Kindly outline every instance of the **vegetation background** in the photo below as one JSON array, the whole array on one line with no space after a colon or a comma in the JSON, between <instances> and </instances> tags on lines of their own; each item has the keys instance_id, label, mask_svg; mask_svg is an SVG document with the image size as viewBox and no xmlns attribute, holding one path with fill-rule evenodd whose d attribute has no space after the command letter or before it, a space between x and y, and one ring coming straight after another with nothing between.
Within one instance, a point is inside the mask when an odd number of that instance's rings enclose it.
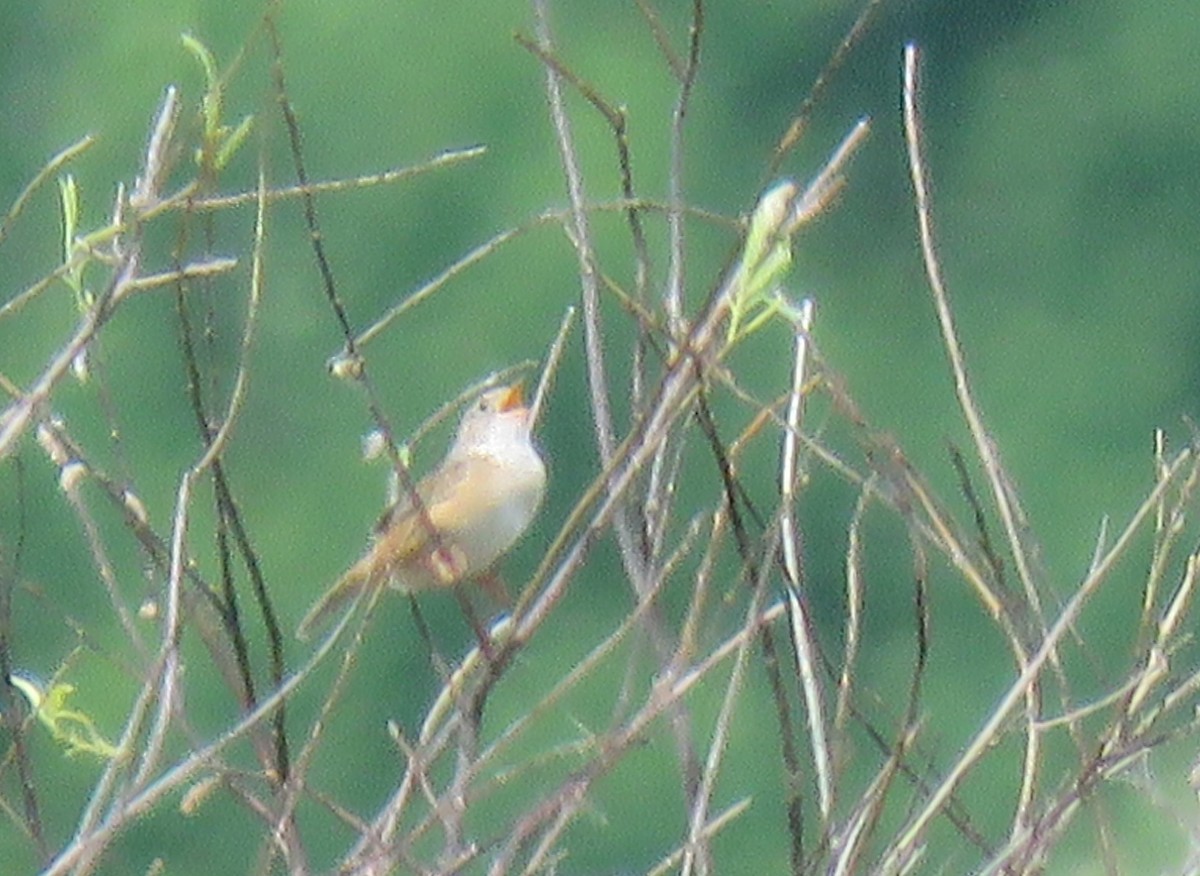
<instances>
[{"instance_id":1,"label":"vegetation background","mask_svg":"<svg viewBox=\"0 0 1200 876\"><path fill-rule=\"evenodd\" d=\"M900 116L901 44L912 39L923 49L927 135L943 261L976 389L1038 537L1042 572L1052 592L1067 594L1088 569L1103 519L1127 520L1152 485L1151 430L1164 426L1176 446L1188 442L1200 384L1200 19L1179 2L889 2L820 97L805 138L782 172L807 179L859 116L873 123L835 208L800 236L792 288L817 300L816 345L876 426L892 433L944 497L960 502L946 443L966 444L921 266ZM486 144L484 157L403 183L341 193L317 201L328 253L353 323L362 327L480 242L567 201L538 61L512 39L533 29L529 3L504 0L465 4L291 1L278 14L288 84L312 179L343 178L421 162L446 149ZM6 3L0 13L0 202L9 203L50 156L88 132L98 143L71 168L82 188L84 225L106 222L116 182L134 178L154 111L171 82L193 108L204 90L200 69L179 43L184 31L200 37L223 65L242 57L225 102L228 117L257 116L249 142L222 180L222 191L253 190L260 152L273 186L294 181L255 3L93 0L88 3ZM372 425L360 395L325 371L342 340L324 299L298 204L273 211L267 250L267 281L246 409L226 459L286 628L357 553L383 500L384 466L362 464L359 439ZM858 2L710 2L685 154L686 202L735 219L756 203L772 148L858 12ZM498 250L391 327L369 353L392 422L403 433L481 374L542 354L579 290L575 255L557 224L545 224ZM55 472L30 439L0 471L0 549L22 544L14 603L13 661L23 670L49 678L87 636L68 673L80 705L110 734L117 732L138 682L119 665L121 640L77 520L66 510ZM151 517L169 521L179 476L199 455L168 295L145 294L118 315L94 356L124 430L112 458L134 469ZM401 769L384 722L416 722L440 685L402 600L383 603L313 777L352 810L377 805ZM551 9L559 56L629 115L634 171L643 197L665 198L673 82L635 5L561 0ZM679 795L671 746L656 737L598 788L562 873L644 872L678 836L679 823L657 819L656 799ZM950 758L1010 680L1001 642L979 637L975 599L934 569L931 667L923 719L937 728L930 763ZM754 797L750 812L721 835L722 872L781 872L787 859L774 724L761 672L748 693L764 718L737 724L719 798ZM553 472L542 521L503 566L511 587L529 576L556 527L600 468L586 410L582 344L573 335L539 435ZM1159 752L1110 811L1137 839L1122 861L1140 872L1179 872L1195 849L1196 800L1184 778L1195 750L1181 744ZM158 855L180 876L252 861L257 835L237 807L208 806L191 818L162 810L121 840L101 873L142 873ZM570 664L594 643L587 631L628 613L632 601L609 545L601 544L493 707L498 727L542 668ZM911 663L911 564L901 530L883 519L870 531L861 686L885 694ZM856 491L828 477L814 480L801 505L817 624L840 625L842 561ZM24 387L69 334L79 314L64 287L0 325L0 371ZM5 301L62 260L58 201L47 187L0 249L0 289ZM1130 645L1127 620L1139 607L1137 555L1090 608L1082 632L1099 694ZM47 737L36 753L44 808L50 838L65 842L98 766L84 757L66 759ZM620 195L610 131L576 94L569 97L592 201ZM605 722L615 679L599 677L528 745L561 746ZM771 327L739 354L740 373L764 392L787 388L791 335ZM733 224L700 228L689 249L689 301L702 301L738 240ZM52 404L81 437L103 445L106 427L93 389L67 383ZM441 649L455 655L474 641L453 601L431 598L426 612ZM981 826L1003 817L1012 788L984 777L964 791ZM11 819L0 822L0 872L36 872L38 859ZM213 735L231 720L231 706L216 687L191 689L189 707ZM1052 872L1099 873L1090 833L1068 835ZM211 243L214 254L245 248L252 232L252 204ZM766 453L745 463L749 494L773 489L776 460ZM682 45L689 9L663 3L664 22ZM625 233L618 217L598 228L601 244L620 253ZM312 854L325 863L350 839L332 830ZM442 433L415 450L418 472L439 457ZM292 713L311 718L321 690L301 690ZM613 348L628 328L608 302ZM231 314L220 341L235 349L238 314ZM717 691L696 694L700 712L717 708Z\"/></svg>"}]
</instances>

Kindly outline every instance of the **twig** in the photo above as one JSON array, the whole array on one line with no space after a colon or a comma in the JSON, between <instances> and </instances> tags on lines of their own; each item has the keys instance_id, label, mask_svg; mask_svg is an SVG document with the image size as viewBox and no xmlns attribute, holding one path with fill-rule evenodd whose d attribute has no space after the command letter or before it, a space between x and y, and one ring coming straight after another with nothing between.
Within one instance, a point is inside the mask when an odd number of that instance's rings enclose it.
<instances>
[{"instance_id":1,"label":"twig","mask_svg":"<svg viewBox=\"0 0 1200 876\"><path fill-rule=\"evenodd\" d=\"M684 132L686 118L698 68L704 25L704 8L702 0L693 0L686 60L680 71L678 92L671 116L668 185L668 274L663 297L669 332L673 337L681 335L684 329L685 242L682 207L684 186Z\"/></svg>"},{"instance_id":2,"label":"twig","mask_svg":"<svg viewBox=\"0 0 1200 876\"><path fill-rule=\"evenodd\" d=\"M139 273L142 241L140 229L135 227L123 247L123 253L108 285L84 315L73 336L52 360L29 390L0 415L0 461L8 456L64 376L70 371L72 364L123 300ZM157 186L165 164L169 138L179 111L178 96L173 88L168 88L160 108L143 164L143 171L134 194L139 204L150 204L157 196Z\"/></svg>"},{"instance_id":3,"label":"twig","mask_svg":"<svg viewBox=\"0 0 1200 876\"><path fill-rule=\"evenodd\" d=\"M887 855L882 872L895 872L895 868L911 854L929 824L965 775L994 742L1018 701L1025 697L1063 637L1072 627L1086 603L1105 580L1115 563L1123 556L1144 522L1153 515L1156 505L1167 487L1191 457L1191 450L1184 450L1172 460L1166 477L1158 483L1141 505L1101 562L1078 587L1046 634L1040 645L983 726L972 739L934 792L898 835L898 840Z\"/></svg>"},{"instance_id":4,"label":"twig","mask_svg":"<svg viewBox=\"0 0 1200 876\"><path fill-rule=\"evenodd\" d=\"M20 216L33 194L64 166L89 149L96 141L92 135L87 135L56 154L45 164L15 199L0 223L0 244L4 241L13 225Z\"/></svg>"},{"instance_id":5,"label":"twig","mask_svg":"<svg viewBox=\"0 0 1200 876\"><path fill-rule=\"evenodd\" d=\"M704 828L708 821L709 806L724 759L736 708L749 662L749 650L753 642L748 638L737 651L732 669L715 723L699 787L690 806L687 838L679 876L691 876L695 867L701 874L709 871L709 858ZM763 563L746 614L744 627L752 627L766 595L771 567L770 563ZM778 548L780 531L777 527L765 541L764 551L767 556L773 555Z\"/></svg>"},{"instance_id":6,"label":"twig","mask_svg":"<svg viewBox=\"0 0 1200 876\"><path fill-rule=\"evenodd\" d=\"M829 823L833 801L832 776L832 758L828 743L822 692L816 669L818 649L814 639L814 629L801 588L804 581L798 546L799 535L795 521L795 491L797 483L797 436L800 432L803 409L803 388L806 382L809 342L814 310L812 302L807 300L801 304L794 339L794 368L781 456L780 494L781 498L781 538L786 580L786 592L790 629L797 662L797 670L805 700L813 764L816 772L819 808L823 823Z\"/></svg>"},{"instance_id":7,"label":"twig","mask_svg":"<svg viewBox=\"0 0 1200 876\"><path fill-rule=\"evenodd\" d=\"M487 146L480 145L456 150L447 150L420 164L361 176L317 182L268 190L265 195L266 204L319 194L342 192L360 188L368 188L407 180L428 172L454 166L482 156L487 152ZM259 198L258 191L247 191L232 195L196 197L191 200L188 206L195 211L216 211L257 202Z\"/></svg>"},{"instance_id":8,"label":"twig","mask_svg":"<svg viewBox=\"0 0 1200 876\"><path fill-rule=\"evenodd\" d=\"M855 21L821 71L784 134L774 148L768 167L767 178L775 177L783 162L804 134L813 110L835 73L839 70L853 48L869 28L875 15L883 5L883 0L867 0Z\"/></svg>"},{"instance_id":9,"label":"twig","mask_svg":"<svg viewBox=\"0 0 1200 876\"><path fill-rule=\"evenodd\" d=\"M917 219L926 274L954 379L956 394L980 459L984 467L995 504L1001 518L1018 574L1030 605L1037 616L1041 618L1041 604L1023 539L1017 522L1018 512L1008 485L1010 481L1003 467L997 448L986 427L971 392L963 354L942 276L933 233L931 208L922 149L923 134L919 105L918 48L910 43L904 49L904 121L911 177L916 199Z\"/></svg>"},{"instance_id":10,"label":"twig","mask_svg":"<svg viewBox=\"0 0 1200 876\"><path fill-rule=\"evenodd\" d=\"M574 320L576 309L572 306L566 309L558 331L545 357L540 380L530 406L530 421L534 428L539 421L543 404L555 377L564 350L567 337Z\"/></svg>"}]
</instances>

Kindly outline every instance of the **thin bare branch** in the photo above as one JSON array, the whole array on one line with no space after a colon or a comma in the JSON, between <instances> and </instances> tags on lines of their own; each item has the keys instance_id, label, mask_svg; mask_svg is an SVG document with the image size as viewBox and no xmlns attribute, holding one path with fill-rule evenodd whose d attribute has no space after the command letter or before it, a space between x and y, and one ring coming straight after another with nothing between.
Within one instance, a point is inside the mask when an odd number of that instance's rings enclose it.
<instances>
[{"instance_id":1,"label":"thin bare branch","mask_svg":"<svg viewBox=\"0 0 1200 876\"><path fill-rule=\"evenodd\" d=\"M913 43L905 46L904 65L904 119L911 179L915 194L917 219L925 268L954 381L957 398L988 479L989 485L1008 540L1008 546L1031 608L1041 618L1041 602L1028 555L1026 539L1019 521L1023 518L1010 487L1011 481L1004 468L996 445L987 429L971 391L965 361L943 279L933 231L931 205L923 155L923 127L918 103L920 88L918 76L919 51Z\"/></svg>"},{"instance_id":2,"label":"thin bare branch","mask_svg":"<svg viewBox=\"0 0 1200 876\"><path fill-rule=\"evenodd\" d=\"M45 164L14 200L8 211L0 221L0 245L5 240L9 232L34 194L63 167L93 146L97 140L91 135L87 135L56 154Z\"/></svg>"}]
</instances>

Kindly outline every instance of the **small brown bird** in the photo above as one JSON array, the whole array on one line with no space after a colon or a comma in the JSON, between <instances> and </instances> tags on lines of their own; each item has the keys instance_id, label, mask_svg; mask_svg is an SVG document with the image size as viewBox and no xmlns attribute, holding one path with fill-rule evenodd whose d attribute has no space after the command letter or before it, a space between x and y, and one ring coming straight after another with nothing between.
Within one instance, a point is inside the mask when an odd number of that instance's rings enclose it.
<instances>
[{"instance_id":1,"label":"small brown bird","mask_svg":"<svg viewBox=\"0 0 1200 876\"><path fill-rule=\"evenodd\" d=\"M415 486L424 513L405 495L381 517L371 549L334 584L310 610L298 626L297 637L304 639L340 606L367 589L387 583L405 593L452 586L485 573L515 543L532 522L545 491L546 468L532 440L531 412L524 402L520 383L487 391L463 415L454 441L443 462Z\"/></svg>"}]
</instances>

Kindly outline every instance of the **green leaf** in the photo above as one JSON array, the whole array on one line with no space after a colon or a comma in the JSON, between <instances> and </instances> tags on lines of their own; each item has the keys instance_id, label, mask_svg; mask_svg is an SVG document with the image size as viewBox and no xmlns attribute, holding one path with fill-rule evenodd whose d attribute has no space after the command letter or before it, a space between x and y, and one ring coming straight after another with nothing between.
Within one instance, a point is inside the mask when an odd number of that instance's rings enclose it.
<instances>
[{"instance_id":1,"label":"green leaf","mask_svg":"<svg viewBox=\"0 0 1200 876\"><path fill-rule=\"evenodd\" d=\"M93 298L84 281L84 272L88 262L87 250L79 245L77 238L80 212L80 197L78 187L73 175L67 174L58 178L60 202L63 219L63 259L67 269L63 275L63 280L73 292L77 308L81 313L85 312L92 306Z\"/></svg>"},{"instance_id":2,"label":"green leaf","mask_svg":"<svg viewBox=\"0 0 1200 876\"><path fill-rule=\"evenodd\" d=\"M222 123L224 89L214 55L205 45L196 38L186 33L181 36L182 45L201 63L205 78L205 93L201 102L203 124L202 145L196 150L195 161L200 167L218 171L224 169L245 140L252 126L254 116L246 116L234 129Z\"/></svg>"},{"instance_id":3,"label":"green leaf","mask_svg":"<svg viewBox=\"0 0 1200 876\"><path fill-rule=\"evenodd\" d=\"M202 104L204 119L204 136L206 143L215 138L219 129L222 104L222 91L215 59L210 50L196 38L186 33L180 36L183 45L200 63L203 68L206 82L205 93Z\"/></svg>"},{"instance_id":4,"label":"green leaf","mask_svg":"<svg viewBox=\"0 0 1200 876\"><path fill-rule=\"evenodd\" d=\"M792 267L791 223L800 189L794 181L783 180L763 194L751 217L742 256L730 282L730 319L726 343L733 343L751 333L780 311L780 284Z\"/></svg>"},{"instance_id":5,"label":"green leaf","mask_svg":"<svg viewBox=\"0 0 1200 876\"><path fill-rule=\"evenodd\" d=\"M119 752L97 729L93 720L85 713L67 707L67 700L76 689L73 685L65 683L53 683L44 693L33 680L14 673L11 677L11 684L24 694L40 723L48 729L54 739L63 746L67 755L71 756L83 752L105 759L116 757Z\"/></svg>"},{"instance_id":6,"label":"green leaf","mask_svg":"<svg viewBox=\"0 0 1200 876\"><path fill-rule=\"evenodd\" d=\"M231 131L226 127L221 129L223 140L218 147L214 163L218 170L225 168L233 156L243 143L251 130L253 122L253 115L247 115L236 128Z\"/></svg>"}]
</instances>

